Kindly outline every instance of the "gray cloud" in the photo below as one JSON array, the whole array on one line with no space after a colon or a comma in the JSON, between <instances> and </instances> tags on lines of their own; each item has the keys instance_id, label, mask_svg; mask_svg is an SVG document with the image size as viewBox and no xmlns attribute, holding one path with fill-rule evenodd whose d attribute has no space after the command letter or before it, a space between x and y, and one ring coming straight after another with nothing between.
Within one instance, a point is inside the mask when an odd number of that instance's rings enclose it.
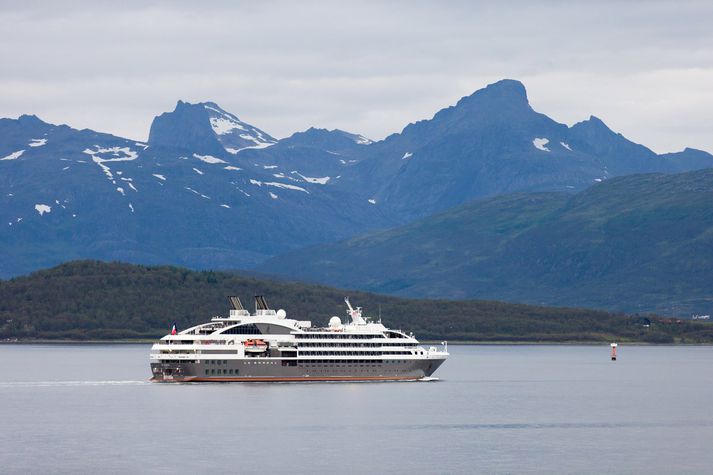
<instances>
[{"instance_id":1,"label":"gray cloud","mask_svg":"<svg viewBox=\"0 0 713 475\"><path fill-rule=\"evenodd\" d=\"M594 114L604 119L612 128L659 151L673 151L689 146L713 151L713 28L713 5L709 2L402 2L383 4L375 2L213 2L208 7L192 2L132 2L99 6L92 2L0 2L0 65L0 117L32 112L47 120L145 140L152 117L173 107L177 99L192 101L213 100L248 121L279 137L312 126L349 129L377 139L400 130L406 123L427 117L486 84L505 77L523 80L534 108L568 125Z\"/></svg>"}]
</instances>

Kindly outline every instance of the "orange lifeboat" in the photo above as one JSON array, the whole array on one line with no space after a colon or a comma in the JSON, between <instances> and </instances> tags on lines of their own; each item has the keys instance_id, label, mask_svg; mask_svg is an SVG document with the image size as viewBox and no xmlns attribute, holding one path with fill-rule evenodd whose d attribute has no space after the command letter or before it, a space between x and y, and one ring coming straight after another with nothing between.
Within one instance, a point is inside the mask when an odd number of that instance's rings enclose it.
<instances>
[{"instance_id":1,"label":"orange lifeboat","mask_svg":"<svg viewBox=\"0 0 713 475\"><path fill-rule=\"evenodd\" d=\"M261 353L266 351L268 347L267 343L263 340L259 339L249 339L244 342L245 350L246 352L255 353Z\"/></svg>"}]
</instances>

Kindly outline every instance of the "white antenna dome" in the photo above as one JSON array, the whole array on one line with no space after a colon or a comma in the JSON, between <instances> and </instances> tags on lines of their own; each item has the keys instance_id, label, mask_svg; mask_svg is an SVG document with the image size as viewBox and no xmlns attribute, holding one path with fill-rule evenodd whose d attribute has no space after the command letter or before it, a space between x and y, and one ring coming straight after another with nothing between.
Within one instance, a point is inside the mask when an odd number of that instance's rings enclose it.
<instances>
[{"instance_id":1,"label":"white antenna dome","mask_svg":"<svg viewBox=\"0 0 713 475\"><path fill-rule=\"evenodd\" d=\"M336 316L334 316L330 318L329 323L329 327L332 328L337 328L341 327L342 323L340 318Z\"/></svg>"},{"instance_id":2,"label":"white antenna dome","mask_svg":"<svg viewBox=\"0 0 713 475\"><path fill-rule=\"evenodd\" d=\"M276 313L276 315L278 319L282 319L286 318L286 311L283 309L279 309Z\"/></svg>"}]
</instances>

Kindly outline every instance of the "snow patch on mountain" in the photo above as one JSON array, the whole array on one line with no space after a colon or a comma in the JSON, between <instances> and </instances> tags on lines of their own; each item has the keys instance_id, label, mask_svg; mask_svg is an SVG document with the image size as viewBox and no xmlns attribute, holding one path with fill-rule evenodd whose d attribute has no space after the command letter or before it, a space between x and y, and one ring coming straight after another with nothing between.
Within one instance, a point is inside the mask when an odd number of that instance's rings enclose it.
<instances>
[{"instance_id":1,"label":"snow patch on mountain","mask_svg":"<svg viewBox=\"0 0 713 475\"><path fill-rule=\"evenodd\" d=\"M331 178L330 176L322 177L311 177L305 176L296 171L292 171L291 173L299 176L308 183L325 185Z\"/></svg>"},{"instance_id":2,"label":"snow patch on mountain","mask_svg":"<svg viewBox=\"0 0 713 475\"><path fill-rule=\"evenodd\" d=\"M211 199L210 197L199 192L189 187L184 187L189 191L190 191L195 194L202 197L203 198L207 199Z\"/></svg>"},{"instance_id":3,"label":"snow patch on mountain","mask_svg":"<svg viewBox=\"0 0 713 475\"><path fill-rule=\"evenodd\" d=\"M138 153L129 147L113 147L103 148L98 145L93 145L97 150L85 149L83 153L90 155L94 161L107 162L130 161L134 160L138 157ZM102 155L109 155L107 156L100 156Z\"/></svg>"},{"instance_id":4,"label":"snow patch on mountain","mask_svg":"<svg viewBox=\"0 0 713 475\"><path fill-rule=\"evenodd\" d=\"M361 135L357 135L355 138L355 142L358 144L363 145L368 145L372 143L373 143L373 141Z\"/></svg>"},{"instance_id":5,"label":"snow patch on mountain","mask_svg":"<svg viewBox=\"0 0 713 475\"><path fill-rule=\"evenodd\" d=\"M226 116L221 117L210 117L210 123L213 130L216 134L221 135L227 134L231 132L236 129L244 131L247 129L240 122L232 119ZM214 111L218 112L216 109L206 106L206 108Z\"/></svg>"},{"instance_id":6,"label":"snow patch on mountain","mask_svg":"<svg viewBox=\"0 0 713 475\"><path fill-rule=\"evenodd\" d=\"M47 139L31 139L31 142L27 145L30 147L39 147L43 146L47 143Z\"/></svg>"},{"instance_id":7,"label":"snow patch on mountain","mask_svg":"<svg viewBox=\"0 0 713 475\"><path fill-rule=\"evenodd\" d=\"M278 195L275 194L271 192L269 192L270 197L273 199L278 199Z\"/></svg>"},{"instance_id":8,"label":"snow patch on mountain","mask_svg":"<svg viewBox=\"0 0 713 475\"><path fill-rule=\"evenodd\" d=\"M268 147L276 143L276 140L258 129L241 121L238 117L221 109L216 105L212 103L202 104L206 111L208 111L210 125L213 131L216 135L226 151L232 154L236 154L247 149L258 149ZM236 137L245 142L235 142ZM246 142L251 145L245 145Z\"/></svg>"},{"instance_id":9,"label":"snow patch on mountain","mask_svg":"<svg viewBox=\"0 0 713 475\"><path fill-rule=\"evenodd\" d=\"M550 149L545 146L549 143L549 139L545 138L534 138L532 142L534 147L542 151L550 152Z\"/></svg>"},{"instance_id":10,"label":"snow patch on mountain","mask_svg":"<svg viewBox=\"0 0 713 475\"><path fill-rule=\"evenodd\" d=\"M372 199L369 199L368 201L369 203L374 205L376 204L376 200Z\"/></svg>"},{"instance_id":11,"label":"snow patch on mountain","mask_svg":"<svg viewBox=\"0 0 713 475\"><path fill-rule=\"evenodd\" d=\"M222 204L219 206L230 209L230 206L226 204Z\"/></svg>"},{"instance_id":12,"label":"snow patch on mountain","mask_svg":"<svg viewBox=\"0 0 713 475\"><path fill-rule=\"evenodd\" d=\"M301 187L294 185L287 184L276 182L264 182L253 179L249 179L250 183L254 185L262 187L263 185L268 186L297 191L300 191L309 194L307 190Z\"/></svg>"},{"instance_id":13,"label":"snow patch on mountain","mask_svg":"<svg viewBox=\"0 0 713 475\"><path fill-rule=\"evenodd\" d=\"M83 153L91 156L93 162L97 164L102 170L110 181L115 180L110 167L105 163L125 161L132 161L138 158L138 152L130 149L130 147L115 147L103 148L98 145L93 145L97 150L92 150L88 148L83 151ZM76 161L78 162L85 163L78 160Z\"/></svg>"},{"instance_id":14,"label":"snow patch on mountain","mask_svg":"<svg viewBox=\"0 0 713 475\"><path fill-rule=\"evenodd\" d=\"M571 147L566 143L561 141L560 144L561 146L570 151L572 151Z\"/></svg>"},{"instance_id":15,"label":"snow patch on mountain","mask_svg":"<svg viewBox=\"0 0 713 475\"><path fill-rule=\"evenodd\" d=\"M254 142L256 147L264 148L265 147L273 144L273 143L265 141L264 137L259 132L257 137L247 134L240 134L239 137L245 140L246 140Z\"/></svg>"},{"instance_id":16,"label":"snow patch on mountain","mask_svg":"<svg viewBox=\"0 0 713 475\"><path fill-rule=\"evenodd\" d=\"M276 182L264 182L264 185L269 186L285 189L300 191L309 194L309 192L305 189L301 187L294 185L287 184Z\"/></svg>"},{"instance_id":17,"label":"snow patch on mountain","mask_svg":"<svg viewBox=\"0 0 713 475\"><path fill-rule=\"evenodd\" d=\"M236 185L236 189L241 192L241 193L247 197L248 197L252 196ZM231 182L231 183L235 185L235 183Z\"/></svg>"},{"instance_id":18,"label":"snow patch on mountain","mask_svg":"<svg viewBox=\"0 0 713 475\"><path fill-rule=\"evenodd\" d=\"M51 211L51 206L44 204L36 204L34 207L35 209L39 214L41 216L46 213L50 213Z\"/></svg>"},{"instance_id":19,"label":"snow patch on mountain","mask_svg":"<svg viewBox=\"0 0 713 475\"><path fill-rule=\"evenodd\" d=\"M223 164L228 163L223 160L213 156L209 155L201 155L194 153L193 156L194 157L206 163L211 164Z\"/></svg>"},{"instance_id":20,"label":"snow patch on mountain","mask_svg":"<svg viewBox=\"0 0 713 475\"><path fill-rule=\"evenodd\" d=\"M261 149L269 147L275 144L273 143L275 142L266 142L264 143L258 143L257 145L242 147L237 149L233 148L227 148L229 147L224 148L230 153L235 155L242 151L246 150L255 149ZM240 138L246 138L241 135Z\"/></svg>"},{"instance_id":21,"label":"snow patch on mountain","mask_svg":"<svg viewBox=\"0 0 713 475\"><path fill-rule=\"evenodd\" d=\"M204 172L196 168L192 168L194 172L195 172L200 175L204 175Z\"/></svg>"},{"instance_id":22,"label":"snow patch on mountain","mask_svg":"<svg viewBox=\"0 0 713 475\"><path fill-rule=\"evenodd\" d=\"M163 181L166 181L166 177L164 175L160 174L153 174L151 175Z\"/></svg>"},{"instance_id":23,"label":"snow patch on mountain","mask_svg":"<svg viewBox=\"0 0 713 475\"><path fill-rule=\"evenodd\" d=\"M223 168L226 170L240 171L241 169L240 167L230 166L230 165Z\"/></svg>"},{"instance_id":24,"label":"snow patch on mountain","mask_svg":"<svg viewBox=\"0 0 713 475\"><path fill-rule=\"evenodd\" d=\"M406 152L402 157L402 160L404 160L408 159L414 155L410 152Z\"/></svg>"},{"instance_id":25,"label":"snow patch on mountain","mask_svg":"<svg viewBox=\"0 0 713 475\"><path fill-rule=\"evenodd\" d=\"M0 158L0 161L9 160L14 160L20 157L26 151L24 150L21 150L14 152L2 158Z\"/></svg>"}]
</instances>

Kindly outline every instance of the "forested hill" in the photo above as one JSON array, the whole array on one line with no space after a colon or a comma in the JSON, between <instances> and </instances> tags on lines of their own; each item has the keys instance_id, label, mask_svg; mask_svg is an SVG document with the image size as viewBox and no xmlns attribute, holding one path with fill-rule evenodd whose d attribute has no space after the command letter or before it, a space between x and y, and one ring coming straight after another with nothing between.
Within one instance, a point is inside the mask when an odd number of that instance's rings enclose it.
<instances>
[{"instance_id":1,"label":"forested hill","mask_svg":"<svg viewBox=\"0 0 713 475\"><path fill-rule=\"evenodd\" d=\"M285 308L289 316L323 325L331 315L344 316L344 291L320 286L264 280L219 272L197 272L175 267L151 267L91 261L77 261L0 283L0 339L80 339L154 338L165 334L174 321L179 328L206 321L213 316L227 313L227 295L239 295L247 305L255 294L265 295L273 308ZM412 331L421 339L435 339L493 341L582 341L713 342L713 325L651 318L651 327L644 327L641 318L590 310L541 307L475 300L463 301L410 300L358 292L349 292L352 303L364 307L366 316L375 317L380 306L385 325Z\"/></svg>"}]
</instances>

